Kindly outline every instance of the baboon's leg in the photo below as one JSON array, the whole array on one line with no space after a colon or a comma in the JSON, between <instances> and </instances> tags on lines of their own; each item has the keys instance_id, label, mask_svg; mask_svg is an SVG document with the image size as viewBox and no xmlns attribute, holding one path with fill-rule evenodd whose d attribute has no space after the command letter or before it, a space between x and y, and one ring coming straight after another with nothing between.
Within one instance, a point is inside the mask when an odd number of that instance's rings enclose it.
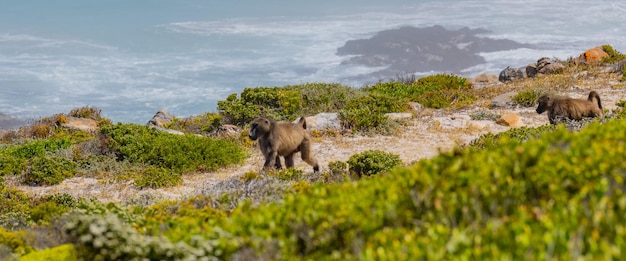
<instances>
[{"instance_id":1,"label":"baboon's leg","mask_svg":"<svg viewBox=\"0 0 626 261\"><path fill-rule=\"evenodd\" d=\"M281 159L280 161L280 156L277 155L275 158L275 167L276 169L280 169L282 168Z\"/></svg>"},{"instance_id":2,"label":"baboon's leg","mask_svg":"<svg viewBox=\"0 0 626 261\"><path fill-rule=\"evenodd\" d=\"M276 167L277 162L280 164L280 161L275 161L278 157L277 152L273 152L269 151L266 156L266 160L264 164L264 168L267 169L272 167L272 166Z\"/></svg>"},{"instance_id":3,"label":"baboon's leg","mask_svg":"<svg viewBox=\"0 0 626 261\"><path fill-rule=\"evenodd\" d=\"M283 158L285 158L285 162L286 168L293 168L295 164L294 163L294 153L287 155Z\"/></svg>"},{"instance_id":4,"label":"baboon's leg","mask_svg":"<svg viewBox=\"0 0 626 261\"><path fill-rule=\"evenodd\" d=\"M301 149L301 154L302 160L306 162L314 168L314 172L319 172L319 166L317 161L313 156L312 151L312 147L311 143L309 139L304 139L300 147Z\"/></svg>"}]
</instances>

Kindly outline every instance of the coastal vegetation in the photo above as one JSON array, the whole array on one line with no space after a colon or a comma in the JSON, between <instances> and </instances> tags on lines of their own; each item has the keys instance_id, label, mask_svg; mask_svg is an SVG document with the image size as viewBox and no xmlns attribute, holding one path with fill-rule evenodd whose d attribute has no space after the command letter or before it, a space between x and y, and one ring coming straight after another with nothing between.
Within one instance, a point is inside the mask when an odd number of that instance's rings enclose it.
<instances>
[{"instance_id":1,"label":"coastal vegetation","mask_svg":"<svg viewBox=\"0 0 626 261\"><path fill-rule=\"evenodd\" d=\"M570 65L558 74L474 89L465 78L449 74L436 74L413 81L381 82L358 89L332 83L311 83L278 87L247 88L240 94L233 94L218 103L218 112L174 120L167 128L183 131L180 136L138 124L112 123L95 108L78 108L67 114L58 114L1 135L0 155L0 259L43 260L53 257L68 260L216 260L231 259L254 260L414 260L447 259L495 260L582 259L622 259L626 257L626 231L622 216L626 215L625 177L626 173L626 102L621 100L605 118L568 124L515 128L497 134L487 133L469 144L418 162L403 162L398 155L375 150L356 153L347 161L331 161L322 173L310 173L295 169L265 172L250 171L238 179L214 185L234 188L220 194L202 193L182 200L163 200L146 204L140 201L120 203L75 196L62 192L34 197L23 192L15 185L42 186L57 184L71 177L91 177L105 183L124 183L146 190L178 186L189 175L240 165L253 150L244 130L236 137L207 137L222 124L233 124L245 129L248 121L261 114L279 120L293 120L300 116L336 111L347 134L391 133L388 128L399 128L384 114L392 112L409 112L407 102L418 102L428 108L453 110L467 106L481 107L483 111L472 116L481 119L495 119L484 101L515 89L514 101L521 106L533 106L542 92L567 88L579 77L606 77L598 68L593 66ZM97 121L97 131L78 130L64 127L70 117L87 118ZM623 55L613 50L608 57ZM607 58L603 65L615 62Z\"/></svg>"}]
</instances>

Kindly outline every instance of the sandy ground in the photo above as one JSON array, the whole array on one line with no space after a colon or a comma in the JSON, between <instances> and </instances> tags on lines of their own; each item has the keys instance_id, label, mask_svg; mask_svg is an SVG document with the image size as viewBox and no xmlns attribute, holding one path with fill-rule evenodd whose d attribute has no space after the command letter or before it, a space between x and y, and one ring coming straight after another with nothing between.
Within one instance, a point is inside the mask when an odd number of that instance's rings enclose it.
<instances>
[{"instance_id":1,"label":"sandy ground","mask_svg":"<svg viewBox=\"0 0 626 261\"><path fill-rule=\"evenodd\" d=\"M492 121L480 121L475 124L455 124L460 127L443 127L440 123L441 119L454 123L458 123L459 115L470 115L478 111L487 111L500 114L507 112L514 112L518 114L525 126L534 127L549 123L546 114L538 115L533 108L515 108L503 110L488 110L484 108L469 108L452 112L442 110L433 110L423 111L413 118L403 127L400 134L393 136L363 136L357 135L351 136L325 137L315 138L313 150L323 170L327 170L329 161L347 161L351 155L373 149L381 150L399 155L405 164L434 156L443 151L449 150L457 146L466 144L483 134L489 132L495 133L507 130L511 127L497 125ZM130 183L106 184L94 178L76 177L68 179L60 184L52 186L28 186L20 185L15 179L6 181L34 197L58 193L68 193L72 195L90 198L94 197L105 202L132 202L143 197L171 199L180 199L198 194L224 180L239 176L250 171L260 171L263 163L263 157L256 149L250 158L246 159L242 165L226 168L213 172L185 175L183 183L175 187L159 189L139 189ZM626 93L623 88L611 88L599 89L595 88L603 99L603 104L605 108L610 110L616 108L615 103L620 100L626 100ZM574 88L569 92L562 93L577 98L586 97L590 88ZM297 158L295 167L311 173L312 168Z\"/></svg>"}]
</instances>

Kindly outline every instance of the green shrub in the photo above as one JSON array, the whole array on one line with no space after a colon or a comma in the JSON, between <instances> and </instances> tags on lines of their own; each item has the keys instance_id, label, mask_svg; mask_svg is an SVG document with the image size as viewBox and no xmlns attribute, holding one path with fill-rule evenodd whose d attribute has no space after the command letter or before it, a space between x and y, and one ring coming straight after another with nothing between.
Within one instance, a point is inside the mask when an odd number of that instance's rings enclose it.
<instances>
[{"instance_id":1,"label":"green shrub","mask_svg":"<svg viewBox=\"0 0 626 261\"><path fill-rule=\"evenodd\" d=\"M58 205L54 202L50 201L38 205L31 210L31 220L39 224L50 224L53 220L70 211L70 208L64 206Z\"/></svg>"},{"instance_id":2,"label":"green shrub","mask_svg":"<svg viewBox=\"0 0 626 261\"><path fill-rule=\"evenodd\" d=\"M73 161L59 157L35 157L27 161L29 167L24 174L24 177L21 182L30 185L53 185L61 183L64 179L75 176L77 165Z\"/></svg>"},{"instance_id":3,"label":"green shrub","mask_svg":"<svg viewBox=\"0 0 626 261\"><path fill-rule=\"evenodd\" d=\"M301 178L304 171L302 170L297 169L293 168L285 168L287 169L282 169L275 172L270 172L269 176L273 176L281 180L297 180Z\"/></svg>"},{"instance_id":4,"label":"green shrub","mask_svg":"<svg viewBox=\"0 0 626 261\"><path fill-rule=\"evenodd\" d=\"M10 186L6 185L0 187L0 195L2 195L0 198L0 214L12 212L27 212L30 208L30 204L31 198L20 190Z\"/></svg>"},{"instance_id":5,"label":"green shrub","mask_svg":"<svg viewBox=\"0 0 626 261\"><path fill-rule=\"evenodd\" d=\"M530 107L534 106L539 98L540 97L547 93L543 90L539 89L532 89L528 90L520 91L517 94L512 97L513 102L522 106L526 107Z\"/></svg>"},{"instance_id":6,"label":"green shrub","mask_svg":"<svg viewBox=\"0 0 626 261\"><path fill-rule=\"evenodd\" d=\"M24 159L29 159L35 157L41 157L46 155L46 153L53 152L63 149L69 148L72 144L68 136L65 138L53 138L42 140L36 140L30 141L25 144L6 147L2 151L7 154L14 157Z\"/></svg>"},{"instance_id":7,"label":"green shrub","mask_svg":"<svg viewBox=\"0 0 626 261\"><path fill-rule=\"evenodd\" d=\"M218 128L221 124L223 116L217 113L210 112L203 114L194 116L187 118L182 119L176 118L169 124L165 127L170 129L179 130L184 132L207 135L212 132Z\"/></svg>"},{"instance_id":8,"label":"green shrub","mask_svg":"<svg viewBox=\"0 0 626 261\"><path fill-rule=\"evenodd\" d=\"M466 90L450 89L444 89L437 91L429 91L422 94L416 101L417 102L426 107L439 109L443 108L456 107L460 107L470 105L478 98L470 92Z\"/></svg>"},{"instance_id":9,"label":"green shrub","mask_svg":"<svg viewBox=\"0 0 626 261\"><path fill-rule=\"evenodd\" d=\"M14 175L18 175L24 171L27 167L26 160L22 158L18 158L7 154L0 151L0 177L3 176Z\"/></svg>"},{"instance_id":10,"label":"green shrub","mask_svg":"<svg viewBox=\"0 0 626 261\"><path fill-rule=\"evenodd\" d=\"M602 45L602 50L606 52L609 56L602 58L602 63L607 64L611 64L626 59L626 54L622 54L622 53L616 50L610 45Z\"/></svg>"},{"instance_id":11,"label":"green shrub","mask_svg":"<svg viewBox=\"0 0 626 261\"><path fill-rule=\"evenodd\" d=\"M352 155L347 162L349 168L349 172L359 177L364 176L362 175L369 176L386 172L397 166L401 164L402 162L399 156L394 154L378 150L371 150Z\"/></svg>"},{"instance_id":12,"label":"green shrub","mask_svg":"<svg viewBox=\"0 0 626 261\"><path fill-rule=\"evenodd\" d=\"M347 102L348 101L358 96L362 95L362 91L346 86L338 84L316 83L306 83L296 87L300 92L302 99L302 106L300 111L297 116L303 115L307 116L323 112L337 112L345 107Z\"/></svg>"},{"instance_id":13,"label":"green shrub","mask_svg":"<svg viewBox=\"0 0 626 261\"><path fill-rule=\"evenodd\" d=\"M370 95L361 96L348 101L347 105L339 113L339 118L343 126L350 129L365 130L377 127L386 123L389 118L384 113L401 112L406 109L405 104L397 99L389 96L378 94L368 94Z\"/></svg>"},{"instance_id":14,"label":"green shrub","mask_svg":"<svg viewBox=\"0 0 626 261\"><path fill-rule=\"evenodd\" d=\"M119 124L106 126L101 129L102 134L110 138L109 147L118 154L120 159L135 163L142 163L163 168L170 169L176 173L180 173L188 171L211 171L224 166L241 163L246 156L246 150L234 142L222 139L216 139L191 135L176 135L163 132L137 124Z\"/></svg>"},{"instance_id":15,"label":"green shrub","mask_svg":"<svg viewBox=\"0 0 626 261\"><path fill-rule=\"evenodd\" d=\"M75 261L80 260L78 254L76 250L72 244L65 244L54 247L32 252L20 257L19 261L54 261L58 260L69 261Z\"/></svg>"},{"instance_id":16,"label":"green shrub","mask_svg":"<svg viewBox=\"0 0 626 261\"><path fill-rule=\"evenodd\" d=\"M145 236L139 233L129 225L125 223L115 215L97 216L90 216L82 215L75 217L66 224L66 231L76 246L80 257L89 260L133 260L137 259L160 260L179 260L191 258L192 253L208 259L211 255L205 251L201 250L193 251L191 247L183 243L175 244L169 242L166 238Z\"/></svg>"},{"instance_id":17,"label":"green shrub","mask_svg":"<svg viewBox=\"0 0 626 261\"><path fill-rule=\"evenodd\" d=\"M499 144L501 139L505 139L508 141L514 141L519 143L539 138L546 133L556 130L559 126L549 124L551 125L542 125L542 126L533 128L529 127L512 128L507 131L495 134L491 133L487 133L482 135L478 138L471 141L469 145L470 147L482 149L487 148L491 148L495 147Z\"/></svg>"},{"instance_id":18,"label":"green shrub","mask_svg":"<svg viewBox=\"0 0 626 261\"><path fill-rule=\"evenodd\" d=\"M450 74L436 74L434 75L428 76L420 78L416 81L416 85L423 86L431 86L432 90L443 89L455 89L459 90L472 88L466 78Z\"/></svg>"},{"instance_id":19,"label":"green shrub","mask_svg":"<svg viewBox=\"0 0 626 261\"><path fill-rule=\"evenodd\" d=\"M499 114L486 111L479 111L481 112L477 112L470 115L471 120L490 120L494 121L500 118L502 116Z\"/></svg>"},{"instance_id":20,"label":"green shrub","mask_svg":"<svg viewBox=\"0 0 626 261\"><path fill-rule=\"evenodd\" d=\"M156 167L148 167L143 169L138 176L134 181L135 186L142 188L152 188L154 189L163 187L176 186L182 182L182 178L180 174L174 173L170 170L164 168Z\"/></svg>"},{"instance_id":21,"label":"green shrub","mask_svg":"<svg viewBox=\"0 0 626 261\"><path fill-rule=\"evenodd\" d=\"M14 232L6 230L0 227L0 245L4 245L9 247L15 254L22 255L28 253L34 250L32 246L28 245L27 241L28 241L29 237L24 231Z\"/></svg>"},{"instance_id":22,"label":"green shrub","mask_svg":"<svg viewBox=\"0 0 626 261\"><path fill-rule=\"evenodd\" d=\"M245 88L238 98L237 94L230 94L226 100L218 101L218 110L224 117L224 122L242 126L246 124L260 115L278 120L294 120L298 117L305 115L311 115L323 112L335 112L341 109L345 106L346 101L358 96L360 92L349 87L337 84L315 83L307 83L300 85L293 85L281 87L267 87Z\"/></svg>"}]
</instances>

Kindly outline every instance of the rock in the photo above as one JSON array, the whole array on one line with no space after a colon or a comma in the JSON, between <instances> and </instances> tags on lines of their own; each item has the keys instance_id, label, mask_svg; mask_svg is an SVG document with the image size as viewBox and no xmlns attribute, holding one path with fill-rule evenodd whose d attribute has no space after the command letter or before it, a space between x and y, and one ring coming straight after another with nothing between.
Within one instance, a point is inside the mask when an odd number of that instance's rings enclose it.
<instances>
[{"instance_id":1,"label":"rock","mask_svg":"<svg viewBox=\"0 0 626 261\"><path fill-rule=\"evenodd\" d=\"M575 63L596 64L602 60L602 58L606 57L609 55L604 51L603 51L602 47L598 46L590 49L581 54L580 55L576 60L575 58Z\"/></svg>"},{"instance_id":2,"label":"rock","mask_svg":"<svg viewBox=\"0 0 626 261\"><path fill-rule=\"evenodd\" d=\"M499 73L499 81L502 82L509 82L514 80L521 79L525 78L525 70L523 70L519 68L514 68L509 66Z\"/></svg>"},{"instance_id":3,"label":"rock","mask_svg":"<svg viewBox=\"0 0 626 261\"><path fill-rule=\"evenodd\" d=\"M148 121L147 125L150 126L154 126L161 127L165 126L173 121L174 117L174 116L170 114L170 113L163 109L161 109Z\"/></svg>"},{"instance_id":4,"label":"rock","mask_svg":"<svg viewBox=\"0 0 626 261\"><path fill-rule=\"evenodd\" d=\"M239 135L241 131L241 129L237 126L235 125L225 124L220 126L209 135L209 136L214 137L234 137Z\"/></svg>"},{"instance_id":5,"label":"rock","mask_svg":"<svg viewBox=\"0 0 626 261\"><path fill-rule=\"evenodd\" d=\"M532 78L534 78L537 74L537 64L535 63L531 63L533 64L529 64L525 69L527 77Z\"/></svg>"},{"instance_id":6,"label":"rock","mask_svg":"<svg viewBox=\"0 0 626 261\"><path fill-rule=\"evenodd\" d=\"M512 112L508 112L500 117L500 118L496 120L496 123L500 125L512 127L519 127L523 126L523 123L521 119L517 114Z\"/></svg>"},{"instance_id":7,"label":"rock","mask_svg":"<svg viewBox=\"0 0 626 261\"><path fill-rule=\"evenodd\" d=\"M97 122L95 120L86 118L66 117L67 118L67 122L65 122L61 123L61 126L67 128L75 130L79 130L87 132L93 132L97 130L98 130Z\"/></svg>"},{"instance_id":8,"label":"rock","mask_svg":"<svg viewBox=\"0 0 626 261\"><path fill-rule=\"evenodd\" d=\"M538 59L536 69L537 69L537 73L545 74L549 74L556 73L561 71L565 68L563 64L557 60L546 57L545 57Z\"/></svg>"},{"instance_id":9,"label":"rock","mask_svg":"<svg viewBox=\"0 0 626 261\"><path fill-rule=\"evenodd\" d=\"M409 113L386 113L385 116L386 116L391 120L398 120L409 119L413 118L413 114Z\"/></svg>"},{"instance_id":10,"label":"rock","mask_svg":"<svg viewBox=\"0 0 626 261\"><path fill-rule=\"evenodd\" d=\"M506 108L514 106L514 101L513 103L512 97L516 95L517 94L516 90L511 92L505 93L498 96L492 99L491 104L492 108Z\"/></svg>"},{"instance_id":11,"label":"rock","mask_svg":"<svg viewBox=\"0 0 626 261\"><path fill-rule=\"evenodd\" d=\"M423 110L424 108L424 106L416 102L410 102L407 104L407 108L412 111L417 112L419 112Z\"/></svg>"},{"instance_id":12,"label":"rock","mask_svg":"<svg viewBox=\"0 0 626 261\"><path fill-rule=\"evenodd\" d=\"M446 117L436 117L432 119L436 122L437 122L440 128L449 130L453 129L464 128L468 127L470 122L471 122L471 118L469 115L459 114L453 114L453 115Z\"/></svg>"},{"instance_id":13,"label":"rock","mask_svg":"<svg viewBox=\"0 0 626 261\"><path fill-rule=\"evenodd\" d=\"M330 129L341 130L341 124L337 113L320 113L313 116L306 117L307 129L312 130Z\"/></svg>"},{"instance_id":14,"label":"rock","mask_svg":"<svg viewBox=\"0 0 626 261\"><path fill-rule=\"evenodd\" d=\"M149 127L153 128L159 131L176 135L184 135L184 132L176 130L165 128L158 126L149 125Z\"/></svg>"},{"instance_id":15,"label":"rock","mask_svg":"<svg viewBox=\"0 0 626 261\"><path fill-rule=\"evenodd\" d=\"M500 83L498 76L491 74L486 73L482 73L472 78L468 78L468 82L472 84L475 88L483 88L483 87Z\"/></svg>"},{"instance_id":16,"label":"rock","mask_svg":"<svg viewBox=\"0 0 626 261\"><path fill-rule=\"evenodd\" d=\"M606 67L603 71L609 73L617 73L622 74L626 65L626 59L625 59L610 65Z\"/></svg>"}]
</instances>

